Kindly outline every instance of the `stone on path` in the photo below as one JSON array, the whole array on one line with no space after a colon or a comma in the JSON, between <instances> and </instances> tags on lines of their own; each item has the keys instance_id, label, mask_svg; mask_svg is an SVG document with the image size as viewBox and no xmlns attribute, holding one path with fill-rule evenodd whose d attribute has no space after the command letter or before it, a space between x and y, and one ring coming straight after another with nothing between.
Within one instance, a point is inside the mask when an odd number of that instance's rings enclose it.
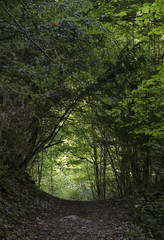
<instances>
[{"instance_id":1,"label":"stone on path","mask_svg":"<svg viewBox=\"0 0 164 240\"><path fill-rule=\"evenodd\" d=\"M70 222L70 223L85 224L91 224L92 222L92 221L87 219L81 218L75 215L69 215L71 216L66 216L60 219L61 224L62 223L66 223Z\"/></svg>"}]
</instances>

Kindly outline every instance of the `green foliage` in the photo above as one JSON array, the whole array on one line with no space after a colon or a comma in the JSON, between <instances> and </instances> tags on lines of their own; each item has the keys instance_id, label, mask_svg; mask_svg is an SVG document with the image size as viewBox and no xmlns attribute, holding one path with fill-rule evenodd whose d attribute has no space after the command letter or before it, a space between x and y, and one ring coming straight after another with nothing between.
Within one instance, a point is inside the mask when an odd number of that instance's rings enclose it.
<instances>
[{"instance_id":1,"label":"green foliage","mask_svg":"<svg viewBox=\"0 0 164 240\"><path fill-rule=\"evenodd\" d=\"M1 140L2 138L0 151L1 159L1 164L16 168L26 168L31 161L38 153L52 144L56 135L61 128L70 113L71 108L76 104L77 95L81 96L81 88L85 87L89 84L86 80L91 74L95 66L88 71L88 66L97 58L92 43L88 37L88 32L92 31L87 25L88 31L87 33L85 21L80 23L79 15L81 10L78 15L78 20L76 15L70 19L70 11L75 11L75 6L70 4L70 8L63 2L58 3L50 0L46 3L33 1L29 5L27 0L23 3L6 4L2 1L1 3L2 23L1 29L3 37L1 39L1 63L2 67L1 76L2 81L0 86L1 112L0 126ZM68 19L60 15L62 6L64 11ZM75 2L79 8L80 1ZM54 15L53 9L55 9L56 15Z\"/></svg>"},{"instance_id":2,"label":"green foliage","mask_svg":"<svg viewBox=\"0 0 164 240\"><path fill-rule=\"evenodd\" d=\"M153 236L156 239L162 239L163 237L163 229L164 209L164 199L163 194L159 192L156 192L150 196L147 197L147 200L143 201L144 200L138 201L138 202L135 206L135 214L134 219L138 219L138 220L140 223L145 232L150 232L152 237Z\"/></svg>"},{"instance_id":3,"label":"green foliage","mask_svg":"<svg viewBox=\"0 0 164 240\"><path fill-rule=\"evenodd\" d=\"M92 193L90 189L90 185L87 179L87 175L84 169L85 165L83 161L79 161L72 155L68 153L68 156L66 153L66 147L61 145L60 150L55 148L48 152L44 157L44 161L42 171L41 181L40 188L41 189L53 195L64 199L79 200L92 200L93 198ZM37 184L39 183L39 179L37 179L38 172L38 165L41 162L36 162L36 164L34 165L31 173ZM63 149L66 154L63 154Z\"/></svg>"},{"instance_id":4,"label":"green foliage","mask_svg":"<svg viewBox=\"0 0 164 240\"><path fill-rule=\"evenodd\" d=\"M105 188L106 194L110 196L117 193L123 195L141 193L145 191L150 191L156 187L162 189L163 183L163 166L162 162L163 150L162 146L163 140L163 77L161 65L163 64L162 52L163 40L161 31L159 35L151 33L156 29L160 29L162 17L158 16L159 23L153 13L157 11L156 6L157 2L152 3L127 1L126 4L121 1L97 1L91 2L85 6L79 1L75 1L68 6L64 6L64 1L59 1L64 10L60 12L59 17L57 22L56 33L57 38L62 29L71 37L72 31L75 27L78 33L74 35L74 39L77 39L78 34L86 34L88 40L96 49L92 48L98 62L96 66L91 58L91 64L87 71L81 71L78 76L85 81L79 85L72 83L71 87L76 90L78 85L83 88L90 82L91 84L84 100L79 103L76 108L71 114L67 125L63 128L60 137L64 142L63 146L54 147L57 153L54 164L51 156L52 167L56 176L56 171L54 166L58 166L59 159L64 162L66 156L68 167L78 168L81 163L82 168L86 170L84 174L85 178L89 182L95 198L103 198L101 192ZM65 180L63 173L59 173L61 183L58 181L53 184L55 190L60 184L65 190ZM75 6L82 6L77 8L74 20L70 13L75 11ZM77 171L69 172L73 178L77 175ZM51 182L49 177L44 177L43 181ZM83 60L90 58L90 55L85 54ZM96 74L92 71L99 65L99 70L96 69ZM50 184L47 190L52 193ZM79 47L77 41L75 46L75 50ZM61 21L63 12L66 16ZM46 176L51 176L50 169ZM69 47L63 51L69 52ZM48 162L47 156L44 165ZM73 70L76 75L77 77L77 72ZM149 17L149 23L146 21ZM59 36L60 40L64 40ZM65 39L64 42L69 43ZM69 195L65 192L65 196ZM83 48L82 52L85 53Z\"/></svg>"},{"instance_id":5,"label":"green foliage","mask_svg":"<svg viewBox=\"0 0 164 240\"><path fill-rule=\"evenodd\" d=\"M1 7L0 12L2 16L1 29L2 34L0 47L1 53L0 114L0 162L3 169L29 169L39 186L49 192L68 198L86 199L91 198L106 199L112 192L122 195L141 193L163 188L163 95L163 13L163 2L159 0L149 2L143 1L102 1L78 0L70 1L62 0L56 1L23 1L1 1ZM68 181L71 187L70 191L65 188ZM47 150L51 148L52 152Z\"/></svg>"},{"instance_id":6,"label":"green foliage","mask_svg":"<svg viewBox=\"0 0 164 240\"><path fill-rule=\"evenodd\" d=\"M118 114L124 114L128 115L129 123L127 121L124 127L128 127L132 129L131 134L143 134L152 136L162 138L164 133L163 122L164 121L163 114L163 108L164 98L163 94L164 88L163 81L164 83L163 72L163 67L159 73L153 76L152 79L142 81L142 83L134 90L132 90L131 95L127 97L124 101L119 103L119 109L112 110Z\"/></svg>"},{"instance_id":7,"label":"green foliage","mask_svg":"<svg viewBox=\"0 0 164 240\"><path fill-rule=\"evenodd\" d=\"M163 35L164 5L163 0L141 1L132 1L112 0L96 1L89 0L27 1L0 1L1 25L0 49L1 55L0 62L1 66L0 99L0 158L1 190L16 198L17 193L13 190L12 183L8 175L15 172L21 176L21 171L28 170L39 187L49 193L66 199L79 200L105 199L119 195L135 195L153 192L157 190L163 191L164 183L163 147L164 133L164 118L163 114L164 104L164 82L163 49L164 39ZM159 201L139 202L135 209L137 217L141 214L140 221L148 226L141 226L154 236L161 235L163 202ZM137 238L137 230L142 239L144 230L133 225L129 237ZM7 217L10 211L16 219L19 213L7 205ZM2 211L2 219L6 213ZM22 181L26 182L25 178L21 177ZM24 205L23 199L19 204Z\"/></svg>"}]
</instances>

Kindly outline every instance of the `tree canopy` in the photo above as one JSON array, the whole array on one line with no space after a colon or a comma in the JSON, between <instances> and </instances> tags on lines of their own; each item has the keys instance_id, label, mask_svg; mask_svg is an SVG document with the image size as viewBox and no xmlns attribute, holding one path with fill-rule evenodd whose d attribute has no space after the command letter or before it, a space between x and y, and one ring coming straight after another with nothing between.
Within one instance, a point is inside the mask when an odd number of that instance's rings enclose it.
<instances>
[{"instance_id":1,"label":"tree canopy","mask_svg":"<svg viewBox=\"0 0 164 240\"><path fill-rule=\"evenodd\" d=\"M1 33L0 42L1 57L0 86L0 171L29 171L40 186L53 194L57 193L57 187L58 181L54 181L60 168L63 175L70 171L74 176L74 181L78 183L73 186L72 199L80 195L77 185L81 185L83 194L79 198L85 199L89 198L106 199L114 194L125 195L152 192L156 190L163 191L164 187L164 110L164 66L163 62L164 50L164 2L160 0L143 0L135 1L113 0L96 1L88 0L78 0L38 1L32 0L18 1L14 0L6 1L0 1L1 24L0 29Z\"/></svg>"}]
</instances>

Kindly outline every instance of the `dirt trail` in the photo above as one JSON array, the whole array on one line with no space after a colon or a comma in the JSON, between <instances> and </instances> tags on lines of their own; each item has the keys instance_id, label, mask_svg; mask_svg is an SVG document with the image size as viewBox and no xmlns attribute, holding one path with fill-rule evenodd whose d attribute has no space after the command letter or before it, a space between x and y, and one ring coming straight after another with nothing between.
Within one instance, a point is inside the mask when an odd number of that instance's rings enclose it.
<instances>
[{"instance_id":1,"label":"dirt trail","mask_svg":"<svg viewBox=\"0 0 164 240\"><path fill-rule=\"evenodd\" d=\"M124 219L116 201L109 201L87 202L70 201L62 200L53 198L44 202L42 206L42 210L35 219L35 221L28 222L22 223L21 229L17 229L17 236L12 239L23 240L84 240L123 240L127 239L122 235L128 228L125 220Z\"/></svg>"}]
</instances>

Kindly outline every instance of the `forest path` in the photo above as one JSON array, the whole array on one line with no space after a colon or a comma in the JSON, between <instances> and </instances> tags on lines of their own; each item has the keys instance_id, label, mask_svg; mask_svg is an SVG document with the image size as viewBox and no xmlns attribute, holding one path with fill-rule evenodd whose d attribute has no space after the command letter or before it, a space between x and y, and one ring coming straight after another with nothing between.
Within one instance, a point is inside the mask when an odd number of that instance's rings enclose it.
<instances>
[{"instance_id":1,"label":"forest path","mask_svg":"<svg viewBox=\"0 0 164 240\"><path fill-rule=\"evenodd\" d=\"M70 201L53 198L44 202L41 213L35 218L35 222L31 222L31 224L22 225L20 232L17 230L17 239L26 240L35 240L33 239L42 240L104 240L122 240L127 239L122 235L128 228L127 224L123 216L118 202L114 200L104 201L87 202L77 201ZM56 199L55 201L52 199Z\"/></svg>"}]
</instances>

